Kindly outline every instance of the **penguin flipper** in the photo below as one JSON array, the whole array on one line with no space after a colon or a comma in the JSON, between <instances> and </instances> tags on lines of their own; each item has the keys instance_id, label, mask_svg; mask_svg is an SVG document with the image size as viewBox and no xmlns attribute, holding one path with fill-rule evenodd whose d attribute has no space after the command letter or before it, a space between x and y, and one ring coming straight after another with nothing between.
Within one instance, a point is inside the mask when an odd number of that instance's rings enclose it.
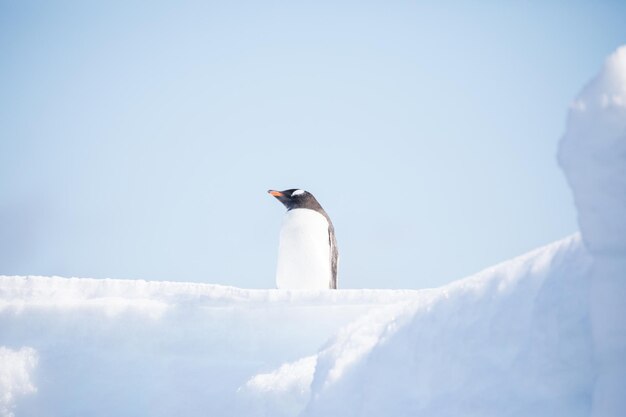
<instances>
[{"instance_id":1,"label":"penguin flipper","mask_svg":"<svg viewBox=\"0 0 626 417\"><path fill-rule=\"evenodd\" d=\"M334 229L331 224L328 231L329 233L330 255L331 259L331 280L329 284L329 289L337 289L337 279L338 259L339 257L337 245Z\"/></svg>"}]
</instances>

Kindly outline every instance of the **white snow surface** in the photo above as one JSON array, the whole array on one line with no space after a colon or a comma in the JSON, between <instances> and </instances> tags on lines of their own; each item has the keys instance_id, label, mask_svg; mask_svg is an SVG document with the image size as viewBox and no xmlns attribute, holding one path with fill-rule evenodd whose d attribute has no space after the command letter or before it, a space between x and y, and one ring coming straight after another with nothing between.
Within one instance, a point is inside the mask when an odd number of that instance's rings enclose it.
<instances>
[{"instance_id":1,"label":"white snow surface","mask_svg":"<svg viewBox=\"0 0 626 417\"><path fill-rule=\"evenodd\" d=\"M573 191L582 232L439 289L420 290L250 290L205 284L43 277L0 277L0 413L5 416L300 416L311 417L354 416L563 416L624 417L626 413L626 206L626 47L622 47L608 58L600 74L586 87L572 106L558 157Z\"/></svg>"},{"instance_id":2,"label":"white snow surface","mask_svg":"<svg viewBox=\"0 0 626 417\"><path fill-rule=\"evenodd\" d=\"M14 350L4 347L0 347L0 416L6 417L10 417L14 416L13 409L16 401L20 396L37 391L31 380L31 373L37 363L37 353L31 348L25 347L18 350Z\"/></svg>"},{"instance_id":3,"label":"white snow surface","mask_svg":"<svg viewBox=\"0 0 626 417\"><path fill-rule=\"evenodd\" d=\"M305 416L383 416L504 416L584 416L588 413L593 374L587 304L590 258L576 236L485 271L475 276L429 293L424 293L410 304L378 314L378 318L365 317L337 335L328 347L320 352L310 400L304 412Z\"/></svg>"},{"instance_id":4,"label":"white snow surface","mask_svg":"<svg viewBox=\"0 0 626 417\"><path fill-rule=\"evenodd\" d=\"M16 407L16 416L117 415L154 416L186 415L191 416L308 416L429 415L584 415L589 411L593 373L587 303L590 257L576 235L443 288L422 290L248 290L207 284L34 277L0 277L0 345L7 349L26 348L38 355L38 364L29 380L37 391L21 397Z\"/></svg>"},{"instance_id":5,"label":"white snow surface","mask_svg":"<svg viewBox=\"0 0 626 417\"><path fill-rule=\"evenodd\" d=\"M585 242L593 253L618 254L622 256L626 253L626 46L622 46L606 60L601 71L582 91L570 107L565 134L560 142L559 153L559 161L573 190L581 230Z\"/></svg>"},{"instance_id":6,"label":"white snow surface","mask_svg":"<svg viewBox=\"0 0 626 417\"><path fill-rule=\"evenodd\" d=\"M571 186L578 211L579 224L584 241L594 256L594 264L590 284L590 314L593 332L594 360L598 367L591 414L595 417L626 416L626 146L626 46L622 46L607 58L601 71L582 91L571 107L568 118L566 131L561 141L559 151L559 161Z\"/></svg>"},{"instance_id":7,"label":"white snow surface","mask_svg":"<svg viewBox=\"0 0 626 417\"><path fill-rule=\"evenodd\" d=\"M206 284L44 277L5 277L0 277L0 346L13 351L26 348L38 355L38 365L32 371L30 381L37 392L21 396L15 404L16 416L101 416L122 415L145 416L240 416L257 407L254 396L244 389L246 382L258 374L269 373L282 365L314 354L335 331L371 310L410 300L420 291L364 290L250 290ZM7 371L1 362L0 375L8 381L0 384L0 397L25 394L23 378L19 373ZM268 385L259 377L257 386Z\"/></svg>"}]
</instances>

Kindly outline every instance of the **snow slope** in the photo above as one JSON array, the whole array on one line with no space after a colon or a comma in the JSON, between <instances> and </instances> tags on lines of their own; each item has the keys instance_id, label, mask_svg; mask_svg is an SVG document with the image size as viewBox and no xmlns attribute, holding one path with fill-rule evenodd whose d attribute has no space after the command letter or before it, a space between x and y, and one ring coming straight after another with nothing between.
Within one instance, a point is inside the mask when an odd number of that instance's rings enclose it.
<instances>
[{"instance_id":1,"label":"snow slope","mask_svg":"<svg viewBox=\"0 0 626 417\"><path fill-rule=\"evenodd\" d=\"M553 416L558 415L583 416L588 414L594 377L587 298L591 259L576 235L485 271L477 275L434 291L420 292L408 303L391 308L373 311L340 331L315 357L316 367L312 370L309 363L300 363L301 373L309 371L310 387L300 399L304 416L504 416ZM268 386L253 385L250 389L263 392L287 392L282 385L289 382L290 372L283 377L268 381ZM282 415L281 398L275 398L259 415ZM279 369L273 375L280 376L283 372Z\"/></svg>"},{"instance_id":2,"label":"snow slope","mask_svg":"<svg viewBox=\"0 0 626 417\"><path fill-rule=\"evenodd\" d=\"M13 352L28 348L29 356L39 358L37 368L24 366L27 378L5 368L6 363L0 363L2 377L10 379L11 395L4 403L17 406L19 416L108 416L112 415L169 416L240 415L243 402L236 391L250 376L303 356L311 355L336 330L373 308L396 303L412 297L417 291L304 291L248 290L205 284L33 277L0 277L0 345ZM37 392L25 388L28 384L19 381L31 381Z\"/></svg>"},{"instance_id":3,"label":"snow slope","mask_svg":"<svg viewBox=\"0 0 626 417\"><path fill-rule=\"evenodd\" d=\"M560 164L572 188L582 234L589 249L596 254L623 257L626 253L626 46L622 46L606 60L600 74L588 83L572 104L569 111L565 133L560 143L558 156Z\"/></svg>"},{"instance_id":4,"label":"snow slope","mask_svg":"<svg viewBox=\"0 0 626 417\"><path fill-rule=\"evenodd\" d=\"M597 368L597 378L595 386L592 415L597 417L614 416L626 416L626 150L626 46L622 46L606 60L601 71L583 90L574 102L569 112L566 130L559 147L559 161L571 186L578 211L579 224L585 243L594 256L593 272L590 282L590 312L593 332L594 358Z\"/></svg>"},{"instance_id":5,"label":"snow slope","mask_svg":"<svg viewBox=\"0 0 626 417\"><path fill-rule=\"evenodd\" d=\"M570 183L578 209L582 232L442 288L416 291L368 290L313 291L249 290L205 284L33 277L0 277L0 415L7 416L172 416L470 416L569 416L620 417L626 413L626 154L626 47L609 56L601 72L583 91L570 110L567 127L559 149L559 160Z\"/></svg>"},{"instance_id":6,"label":"snow slope","mask_svg":"<svg viewBox=\"0 0 626 417\"><path fill-rule=\"evenodd\" d=\"M9 380L4 408L16 407L19 416L117 415L162 416L178 414L194 416L285 415L380 415L391 409L397 415L410 415L418 408L441 416L444 409L453 413L490 391L494 396L477 411L501 410L506 398L516 401L524 412L531 405L560 398L570 409L587 409L592 375L584 281L589 271L589 257L577 235L443 288L417 291L365 290L318 291L247 290L203 284L33 277L0 277L0 345L15 355L21 352L19 371L5 370L6 364L14 359L3 359L3 380Z\"/></svg>"}]
</instances>

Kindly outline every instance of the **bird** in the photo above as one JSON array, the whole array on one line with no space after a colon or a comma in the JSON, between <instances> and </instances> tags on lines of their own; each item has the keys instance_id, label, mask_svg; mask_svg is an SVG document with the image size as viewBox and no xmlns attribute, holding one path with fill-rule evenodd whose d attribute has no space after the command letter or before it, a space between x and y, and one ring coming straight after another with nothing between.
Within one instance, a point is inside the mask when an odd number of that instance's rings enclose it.
<instances>
[{"instance_id":1,"label":"bird","mask_svg":"<svg viewBox=\"0 0 626 417\"><path fill-rule=\"evenodd\" d=\"M300 189L289 189L284 191L268 190L268 193L280 201L287 209L280 232L276 279L277 289L337 289L338 251L334 227L330 218L317 200L310 192Z\"/></svg>"}]
</instances>

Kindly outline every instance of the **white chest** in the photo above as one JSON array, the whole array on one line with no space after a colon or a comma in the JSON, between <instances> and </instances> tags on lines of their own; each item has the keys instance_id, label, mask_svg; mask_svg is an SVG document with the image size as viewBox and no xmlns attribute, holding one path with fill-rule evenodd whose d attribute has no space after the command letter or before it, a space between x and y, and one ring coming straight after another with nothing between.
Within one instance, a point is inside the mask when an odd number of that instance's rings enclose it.
<instances>
[{"instance_id":1,"label":"white chest","mask_svg":"<svg viewBox=\"0 0 626 417\"><path fill-rule=\"evenodd\" d=\"M328 289L331 278L331 257L329 240L328 223L325 217L316 211L307 209L293 209L286 213L282 226L280 234L276 281L278 288L304 289Z\"/></svg>"}]
</instances>

